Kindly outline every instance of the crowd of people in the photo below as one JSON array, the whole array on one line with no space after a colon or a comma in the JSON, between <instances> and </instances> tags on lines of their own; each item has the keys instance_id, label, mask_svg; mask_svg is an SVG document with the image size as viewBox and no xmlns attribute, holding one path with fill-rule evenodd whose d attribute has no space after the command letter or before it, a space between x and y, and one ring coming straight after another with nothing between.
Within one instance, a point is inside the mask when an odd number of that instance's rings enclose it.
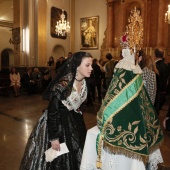
<instances>
[{"instance_id":1,"label":"crowd of people","mask_svg":"<svg viewBox=\"0 0 170 170\"><path fill-rule=\"evenodd\" d=\"M57 71L62 65L66 60L66 58L62 57L61 57L56 61L55 62L54 57L50 56L47 62L42 70L40 71L38 67L27 67L24 73L20 73L17 69L16 67L11 67L10 74L9 73L10 85L14 91L15 97L21 96L20 95L21 87L25 88L28 94L31 95L39 92L43 92L49 84L56 76ZM72 56L72 52L69 52L67 58L68 58Z\"/></svg>"},{"instance_id":2,"label":"crowd of people","mask_svg":"<svg viewBox=\"0 0 170 170\"><path fill-rule=\"evenodd\" d=\"M132 83L133 80L139 81L141 85L135 90L134 96L139 93L133 102L127 100L128 109L121 109L120 113L115 116L116 123L113 119L111 123L114 127L127 111L135 109L139 116L149 116L145 107L140 113L141 105L149 107L151 112L157 114L153 121L157 122L157 128L159 125L159 121L157 121L160 111L166 99L168 80L169 77L168 66L164 61L164 55L162 49L156 48L152 57L145 54L144 50L140 50L133 59L136 63L132 63L129 59L130 52L126 50L122 51L120 60L114 59L110 53L105 54L107 61L100 59L93 58L89 53L83 52L78 52L73 54L69 51L67 59L60 57L56 63L51 55L48 61L44 72L40 72L38 68L34 68L28 67L25 73L21 76L14 66L11 69L10 76L11 84L17 98L20 94L20 87L23 86L27 89L28 94L32 94L36 93L37 89L44 89L43 97L49 101L49 105L37 123L29 138L23 158L20 166L20 170L31 169L45 169L52 170L56 169L67 170L78 170L80 167L82 154L86 136L86 127L80 107L83 103L87 106L91 106L97 101L102 106L97 114L97 124L102 133L104 128L108 127L101 121L105 114L112 114L115 113L111 111L112 105L114 105L113 110L117 107L117 103L116 99L111 102L115 95L119 94L120 91L125 88L127 84ZM59 151L60 149L60 144L64 142L68 146L69 152L50 162L45 162L44 152L49 148ZM170 130L170 105L169 110L163 122L163 125L166 130ZM162 131L160 129L159 138L155 143L155 146L162 141L163 137ZM128 150L127 155L133 151L128 148L124 148ZM140 155L142 153L134 151L136 155ZM98 146L100 148L100 140L97 140ZM106 113L109 106L110 113ZM145 128L143 123L140 128ZM113 145L117 147L117 144L109 143ZM136 75L141 75L139 76L136 80ZM155 134L155 130L153 129L153 135ZM138 132L143 134L142 130ZM132 111L131 117L134 116ZM146 115L142 115L141 113L145 113Z\"/></svg>"},{"instance_id":3,"label":"crowd of people","mask_svg":"<svg viewBox=\"0 0 170 170\"><path fill-rule=\"evenodd\" d=\"M91 54L83 51L73 53L69 52L67 58L61 57L56 61L53 56L50 56L46 64L43 74L36 67L32 73L32 68L28 67L25 73L21 76L14 67L11 68L10 79L16 97L20 95L20 86L24 86L30 95L36 93L36 88L44 88L43 95L43 99L48 101L47 107L33 129L28 139L24 154L20 164L19 170L80 170L81 166L83 151L86 140L87 131L81 107L83 103L87 106L92 106L96 100L100 104L100 108L96 114L96 120L97 136L91 141L95 144L96 166L88 165L86 169L99 169L110 170L114 169L113 164L118 167L117 170L122 170L122 168L128 170L136 169L141 170L147 169L152 170L158 170L157 164L163 162L160 147L164 139L164 136L159 117L160 112L166 100L168 82L170 75L167 65L164 60L164 54L162 48L155 48L153 56L147 55L142 49L143 29L140 18L140 13L135 10L133 12L135 20L129 19L131 25L127 26L127 29L121 39L122 48L119 60L113 58L112 53L107 53L105 57L106 61L100 60L93 58ZM84 46L89 47L93 47L95 43L95 30L92 24L92 20L89 20L89 25L88 29L84 31ZM162 124L166 130L170 130L170 103L169 110ZM61 151L63 142L67 147L69 151L59 156L52 153ZM90 151L93 150L90 142L90 149L85 157L92 156ZM105 155L108 159L102 158L102 149ZM47 156L46 151L52 152ZM50 156L50 161L46 159ZM132 31L127 30L132 29Z\"/></svg>"},{"instance_id":4,"label":"crowd of people","mask_svg":"<svg viewBox=\"0 0 170 170\"><path fill-rule=\"evenodd\" d=\"M137 57L136 62L142 70L142 77L147 91L151 101L157 111L158 115L165 101L166 97L166 92L168 81L169 74L168 69L168 65L164 63L163 52L161 48L156 48L153 56L149 56L145 54L144 50L140 50ZM48 86L51 81L55 79L57 72L62 66L66 60L64 57L60 57L55 63L54 57L50 56L48 61L46 65L46 68L44 72L40 72L38 68L34 68L28 67L25 73L21 77L19 71L18 73L15 67L11 67L10 77L11 85L13 88L16 97L20 95L20 89L21 85L25 87L29 94L34 94L39 89L44 89ZM94 58L92 65L93 71L89 78L86 78L86 81L88 89L88 93L86 102L86 106L93 106L93 103L96 102L101 103L104 98L111 81L114 75L114 69L119 60L113 59L112 55L108 52L105 56L107 60L99 59ZM70 58L73 54L69 51L67 58ZM122 58L122 52L120 55L120 61Z\"/></svg>"},{"instance_id":5,"label":"crowd of people","mask_svg":"<svg viewBox=\"0 0 170 170\"><path fill-rule=\"evenodd\" d=\"M159 107L158 111L160 111L162 102L162 93L166 95L166 88L168 80L168 75L167 66L164 62L163 57L158 59L158 54L159 52L159 57L162 56L162 49L155 49L155 55L152 57L145 54L143 50L139 51L135 61L136 68L132 71L133 75L127 70L132 68L128 64L125 69L122 63L126 63L126 55L130 55L130 53L123 53L122 59L119 61L113 59L110 53L107 54L108 62L104 62L94 58L88 53L80 52L75 53L70 57L65 60L62 59L57 62L61 64L56 70L55 76L49 83L43 95L43 97L49 101L49 105L37 123L29 138L22 161L20 166L20 170L27 168L28 169L45 169L78 170L80 167L82 154L87 131L85 125L80 107L82 103L91 104L97 99L100 104L101 102L101 107L98 113L98 119L97 124L99 128L102 128L102 123L99 117L106 113L102 109L106 102L109 102L108 98L112 99L112 93L118 93L119 89L127 86L125 81L131 82L138 75L142 75L138 78L141 84L140 92L134 102L136 101L136 110L140 117L142 113L146 113L146 116L150 116L144 110L140 112L141 105L147 105L153 112L157 111L157 105L159 102ZM60 149L60 144L64 142L67 145L69 152L55 159L51 162L46 162L45 159L44 152L49 148L59 151ZM168 130L169 111L164 121L164 127ZM163 138L161 129L160 129L158 141L154 144L161 142ZM162 63L162 67L163 71L156 65L158 61ZM129 102L128 109L134 110L134 103L131 106ZM157 126L160 126L156 116L153 121L157 121ZM105 93L102 97L102 88L105 89ZM35 68L36 74L33 76L38 77L38 72ZM106 77L106 74L112 72L110 76ZM142 153L135 151L137 156ZM118 124L119 117L115 117ZM120 111L124 114L127 110ZM153 135L156 133L153 128ZM163 73L164 81L161 76ZM142 100L139 98L143 95ZM116 105L116 101L112 103ZM138 132L142 134L142 130ZM51 69L52 64L49 64ZM141 85L143 81L144 86ZM136 91L134 95L139 92ZM111 109L111 102L109 106ZM28 68L28 74L30 73ZM122 84L119 84L120 80ZM115 90L117 87L117 92Z\"/></svg>"},{"instance_id":6,"label":"crowd of people","mask_svg":"<svg viewBox=\"0 0 170 170\"><path fill-rule=\"evenodd\" d=\"M151 101L154 106L156 110L158 115L165 101L166 97L166 92L168 81L169 74L168 69L168 65L164 63L163 53L162 49L156 48L153 56L149 56L145 54L144 50L140 50L137 57L136 62L141 67L142 71L142 77L147 91ZM40 72L38 68L34 68L28 67L25 73L21 77L19 72L17 71L15 67L12 67L10 73L10 78L11 84L10 84L14 91L16 97L20 96L20 87L23 86L27 89L28 94L33 94L38 91L42 91L48 86L51 81L55 79L57 72L62 66L66 60L64 57L60 57L55 63L54 57L50 56L48 61L46 65L46 68L44 72ZM92 65L93 69L91 76L88 78L86 78L86 81L88 89L88 93L86 102L86 106L93 106L93 103L97 100L100 104L104 98L106 93L114 74L114 70L115 66L118 62L118 60L113 58L111 54L107 52L106 57L106 62L102 59L99 60L94 57ZM70 58L73 54L69 51L67 58ZM121 54L120 61L122 58L122 54Z\"/></svg>"}]
</instances>

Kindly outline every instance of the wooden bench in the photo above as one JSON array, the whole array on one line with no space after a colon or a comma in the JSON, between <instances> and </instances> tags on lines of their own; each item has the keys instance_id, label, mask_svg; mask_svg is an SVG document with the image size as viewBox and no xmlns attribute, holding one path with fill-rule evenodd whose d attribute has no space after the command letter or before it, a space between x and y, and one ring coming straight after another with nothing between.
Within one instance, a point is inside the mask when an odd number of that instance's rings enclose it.
<instances>
[{"instance_id":1,"label":"wooden bench","mask_svg":"<svg viewBox=\"0 0 170 170\"><path fill-rule=\"evenodd\" d=\"M6 96L10 96L10 92L13 91L13 90L10 85L10 71L8 70L4 70L6 71L0 71L0 95ZM15 67L18 72L20 73L20 74L21 79L23 75L26 71L26 68L28 67ZM45 66L43 67L32 67L32 70L34 70L34 68L38 68L42 74L42 76L46 68ZM26 90L22 84L21 82L21 86L20 91L22 93L26 93ZM37 86L38 88L39 86L37 85L43 84L43 80L42 78L41 82L36 82ZM41 93L42 91L42 89L37 89L37 93Z\"/></svg>"},{"instance_id":2,"label":"wooden bench","mask_svg":"<svg viewBox=\"0 0 170 170\"><path fill-rule=\"evenodd\" d=\"M3 96L9 96L10 84L10 80L9 76L1 76L0 79L0 90Z\"/></svg>"}]
</instances>

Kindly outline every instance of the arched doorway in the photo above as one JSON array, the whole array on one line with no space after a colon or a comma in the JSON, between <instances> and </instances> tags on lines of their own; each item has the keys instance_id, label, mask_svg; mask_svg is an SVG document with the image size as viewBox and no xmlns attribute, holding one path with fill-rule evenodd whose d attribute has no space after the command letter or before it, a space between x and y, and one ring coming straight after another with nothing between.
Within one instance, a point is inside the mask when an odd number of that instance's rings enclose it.
<instances>
[{"instance_id":1,"label":"arched doorway","mask_svg":"<svg viewBox=\"0 0 170 170\"><path fill-rule=\"evenodd\" d=\"M1 69L2 71L6 71L10 69L10 67L14 65L13 50L11 49L4 49L1 54Z\"/></svg>"},{"instance_id":2,"label":"arched doorway","mask_svg":"<svg viewBox=\"0 0 170 170\"><path fill-rule=\"evenodd\" d=\"M52 53L53 58L54 56L55 61L61 57L65 57L65 51L64 47L60 45L55 45L57 46L54 46Z\"/></svg>"}]
</instances>

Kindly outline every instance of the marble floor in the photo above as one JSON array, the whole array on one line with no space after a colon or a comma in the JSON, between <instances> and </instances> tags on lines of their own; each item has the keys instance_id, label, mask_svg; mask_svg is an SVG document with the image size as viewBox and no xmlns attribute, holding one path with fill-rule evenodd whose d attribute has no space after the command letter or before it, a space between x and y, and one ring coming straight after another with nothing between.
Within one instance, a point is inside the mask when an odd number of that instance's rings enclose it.
<instances>
[{"instance_id":1,"label":"marble floor","mask_svg":"<svg viewBox=\"0 0 170 170\"><path fill-rule=\"evenodd\" d=\"M18 170L19 166L25 147L28 137L34 126L36 122L42 114L42 110L48 106L48 102L42 99L40 94L29 96L25 94L18 97L15 97L12 95L8 97L0 96L0 170ZM83 107L84 113L84 118L88 129L96 125L96 113L100 106L97 102L91 107ZM164 143L161 148L162 153L165 164L170 165L170 132L164 131L165 139ZM166 114L167 113L168 105L170 101L170 96L168 96L165 104L163 108L159 117L161 122Z\"/></svg>"}]
</instances>

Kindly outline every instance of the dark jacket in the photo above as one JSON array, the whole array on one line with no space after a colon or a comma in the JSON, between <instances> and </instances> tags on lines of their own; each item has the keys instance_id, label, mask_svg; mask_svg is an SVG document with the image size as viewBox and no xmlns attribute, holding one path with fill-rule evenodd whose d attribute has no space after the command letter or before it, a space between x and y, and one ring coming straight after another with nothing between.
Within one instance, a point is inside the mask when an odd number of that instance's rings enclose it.
<instances>
[{"instance_id":1,"label":"dark jacket","mask_svg":"<svg viewBox=\"0 0 170 170\"><path fill-rule=\"evenodd\" d=\"M158 89L159 92L165 92L167 87L168 73L168 65L163 62L165 61L162 60L160 60L156 62L156 66L159 72L159 76Z\"/></svg>"},{"instance_id":2,"label":"dark jacket","mask_svg":"<svg viewBox=\"0 0 170 170\"><path fill-rule=\"evenodd\" d=\"M25 73L24 73L21 79L21 81L22 85L26 86L30 84L30 80L32 80L31 74L30 76L27 72Z\"/></svg>"},{"instance_id":3,"label":"dark jacket","mask_svg":"<svg viewBox=\"0 0 170 170\"><path fill-rule=\"evenodd\" d=\"M93 67L94 76L96 84L97 83L101 83L102 72L99 65L95 64L91 67Z\"/></svg>"}]
</instances>

